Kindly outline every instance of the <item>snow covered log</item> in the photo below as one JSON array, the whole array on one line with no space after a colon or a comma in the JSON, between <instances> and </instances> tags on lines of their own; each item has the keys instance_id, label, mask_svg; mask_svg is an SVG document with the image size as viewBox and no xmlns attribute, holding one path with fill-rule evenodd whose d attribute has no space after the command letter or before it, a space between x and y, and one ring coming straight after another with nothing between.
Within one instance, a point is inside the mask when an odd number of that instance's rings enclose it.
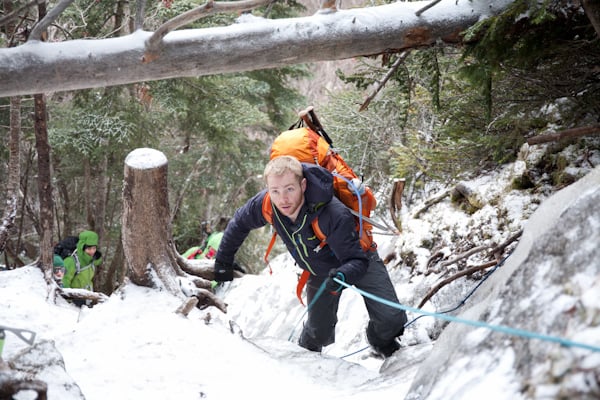
<instances>
[{"instance_id":1,"label":"snow covered log","mask_svg":"<svg viewBox=\"0 0 600 400\"><path fill-rule=\"evenodd\" d=\"M342 10L305 17L273 20L244 15L233 26L173 31L165 36L161 47L162 51L153 61L144 63L145 44L153 32L139 31L124 37L94 40L76 40L51 43L32 41L18 47L0 49L0 97L110 86L145 81L266 69L302 63L344 59L360 56L397 52L406 49L430 45L438 41L460 42L462 31L485 17L500 13L514 0L459 1L443 0L431 8L419 13L430 2L400 2L374 7Z\"/></svg>"}]
</instances>

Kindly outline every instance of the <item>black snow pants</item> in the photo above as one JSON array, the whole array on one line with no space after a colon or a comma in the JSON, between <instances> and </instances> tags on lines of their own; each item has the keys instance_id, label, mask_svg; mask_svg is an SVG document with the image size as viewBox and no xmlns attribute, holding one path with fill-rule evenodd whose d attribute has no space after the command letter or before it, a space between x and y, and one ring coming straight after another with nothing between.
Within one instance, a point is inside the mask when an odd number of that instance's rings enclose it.
<instances>
[{"instance_id":1,"label":"black snow pants","mask_svg":"<svg viewBox=\"0 0 600 400\"><path fill-rule=\"evenodd\" d=\"M307 300L310 307L308 311L308 317L299 339L299 345L311 351L321 351L323 347L335 342L335 330L340 294L334 294L324 291L313 304L313 300L325 277L311 276L307 283ZM376 348L381 348L387 346L403 333L407 318L405 311L388 306L370 298L363 297L369 317L369 321L367 329L367 337L370 345ZM369 266L367 272L359 282L354 284L357 288L394 303L398 303L398 299L386 268L376 251L369 252Z\"/></svg>"}]
</instances>

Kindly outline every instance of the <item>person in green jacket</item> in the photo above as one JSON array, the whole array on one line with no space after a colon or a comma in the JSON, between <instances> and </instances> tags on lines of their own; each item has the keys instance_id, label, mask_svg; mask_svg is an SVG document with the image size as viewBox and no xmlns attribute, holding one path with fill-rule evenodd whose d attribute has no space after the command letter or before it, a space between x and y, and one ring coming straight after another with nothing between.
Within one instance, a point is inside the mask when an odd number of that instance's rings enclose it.
<instances>
[{"instance_id":1,"label":"person in green jacket","mask_svg":"<svg viewBox=\"0 0 600 400\"><path fill-rule=\"evenodd\" d=\"M53 272L54 278L56 282L59 287L63 287L63 279L65 272L65 268L63 259L57 254L53 254Z\"/></svg>"},{"instance_id":2,"label":"person in green jacket","mask_svg":"<svg viewBox=\"0 0 600 400\"><path fill-rule=\"evenodd\" d=\"M76 251L73 255L64 259L65 273L62 282L64 288L78 288L93 291L93 278L95 273L96 267L100 265L102 261L101 253L97 250L98 244L98 236L95 232L86 230L80 233Z\"/></svg>"},{"instance_id":3,"label":"person in green jacket","mask_svg":"<svg viewBox=\"0 0 600 400\"><path fill-rule=\"evenodd\" d=\"M204 233L208 235L202 246L195 246L185 251L182 255L183 258L190 259L213 259L217 252L225 229L230 218L221 217L216 227L216 231L213 231L209 223L205 220L202 224L202 229Z\"/></svg>"}]
</instances>

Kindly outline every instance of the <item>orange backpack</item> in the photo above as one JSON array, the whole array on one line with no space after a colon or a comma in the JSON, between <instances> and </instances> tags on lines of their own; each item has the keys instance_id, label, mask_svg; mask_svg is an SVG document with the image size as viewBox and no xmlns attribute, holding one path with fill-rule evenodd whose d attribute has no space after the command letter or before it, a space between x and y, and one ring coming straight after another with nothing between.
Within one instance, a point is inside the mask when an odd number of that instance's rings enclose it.
<instances>
[{"instance_id":1,"label":"orange backpack","mask_svg":"<svg viewBox=\"0 0 600 400\"><path fill-rule=\"evenodd\" d=\"M370 188L363 185L359 178L341 156L333 149L331 140L322 127L311 106L310 107L299 114L300 120L288 130L281 133L274 141L271 147L270 159L285 155L293 156L301 162L318 164L333 173L333 187L335 196L347 206L355 216L356 224L356 229L359 234L361 247L366 251L371 251L377 249L372 234L373 226L361 217L369 218L376 205L376 199ZM265 219L272 225L272 207L268 192L263 201L262 210ZM313 232L320 241L320 248L326 246L326 235L320 230L317 217L312 223ZM298 298L302 301L300 294L309 275L308 271L304 271L298 284L297 291ZM276 235L274 233L264 257L265 262L268 266L268 256L275 242Z\"/></svg>"},{"instance_id":2,"label":"orange backpack","mask_svg":"<svg viewBox=\"0 0 600 400\"><path fill-rule=\"evenodd\" d=\"M270 159L284 155L293 156L303 163L315 163L329 170L333 175L334 194L354 213L357 224L361 245L365 251L371 250L376 247L372 235L373 226L359 216L369 217L376 206L376 199L370 188L365 186L347 163L333 148L331 140L322 127L311 106L300 113L300 120L288 130L281 133L274 141L271 147ZM361 192L359 196L357 192Z\"/></svg>"}]
</instances>

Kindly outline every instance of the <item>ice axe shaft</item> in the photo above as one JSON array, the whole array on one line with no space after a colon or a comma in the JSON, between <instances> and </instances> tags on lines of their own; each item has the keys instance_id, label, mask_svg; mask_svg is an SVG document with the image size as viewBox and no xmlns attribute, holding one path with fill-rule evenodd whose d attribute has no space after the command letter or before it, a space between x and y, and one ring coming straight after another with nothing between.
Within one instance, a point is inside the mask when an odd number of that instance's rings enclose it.
<instances>
[{"instance_id":1,"label":"ice axe shaft","mask_svg":"<svg viewBox=\"0 0 600 400\"><path fill-rule=\"evenodd\" d=\"M317 116L314 111L314 106L310 106L305 109L299 112L298 115L310 129L314 131L324 138L331 147L333 147L332 141L328 134L326 133Z\"/></svg>"}]
</instances>

